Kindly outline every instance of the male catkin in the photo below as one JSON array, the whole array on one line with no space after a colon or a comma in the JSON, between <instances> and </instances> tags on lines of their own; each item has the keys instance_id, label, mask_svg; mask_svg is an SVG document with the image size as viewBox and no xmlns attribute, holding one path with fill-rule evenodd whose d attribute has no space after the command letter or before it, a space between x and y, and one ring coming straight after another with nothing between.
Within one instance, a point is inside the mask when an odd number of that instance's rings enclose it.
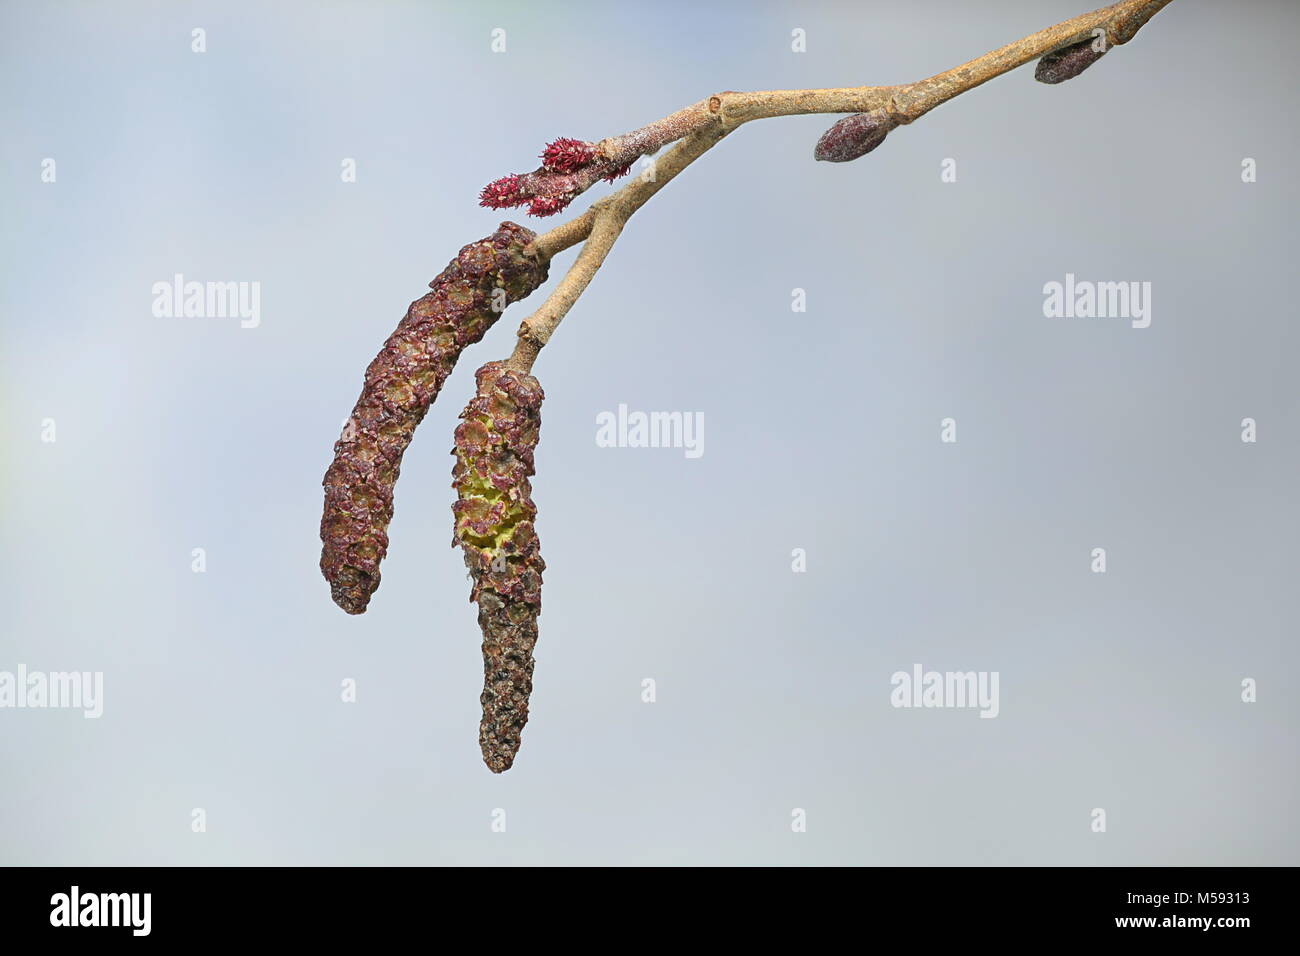
<instances>
[{"instance_id":1,"label":"male catkin","mask_svg":"<svg viewBox=\"0 0 1300 956\"><path fill-rule=\"evenodd\" d=\"M334 449L335 458L324 476L325 502L321 525L322 553L320 565L336 603L348 613L361 614L380 581L379 567L388 547L387 528L393 513L393 491L403 453L464 347L478 341L495 322L505 304L525 297L547 279L547 263L525 254L524 248L535 236L530 229L505 221L491 236L465 246L444 271L429 284L432 291L414 302L366 371L362 393Z\"/></svg>"},{"instance_id":2,"label":"male catkin","mask_svg":"<svg viewBox=\"0 0 1300 956\"><path fill-rule=\"evenodd\" d=\"M484 667L480 745L484 761L497 774L510 768L519 749L521 733L528 718L544 565L534 524L536 512L529 479L534 473L534 452L540 431L540 409L544 394L536 378L498 361L484 365L476 372L477 392L464 411L455 435L453 485L459 496L453 507L455 536L452 543L461 547L472 578L471 600L478 602Z\"/></svg>"}]
</instances>

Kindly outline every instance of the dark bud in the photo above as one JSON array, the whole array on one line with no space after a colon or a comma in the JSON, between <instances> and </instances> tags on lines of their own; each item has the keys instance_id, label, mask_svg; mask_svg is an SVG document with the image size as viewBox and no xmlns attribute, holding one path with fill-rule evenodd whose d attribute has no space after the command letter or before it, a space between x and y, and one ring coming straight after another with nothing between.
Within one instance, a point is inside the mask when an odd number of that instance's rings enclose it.
<instances>
[{"instance_id":1,"label":"dark bud","mask_svg":"<svg viewBox=\"0 0 1300 956\"><path fill-rule=\"evenodd\" d=\"M1037 64L1035 71L1035 80L1048 84L1057 84L1076 77L1103 56L1107 49L1104 37L1096 36L1059 49L1042 57Z\"/></svg>"},{"instance_id":2,"label":"dark bud","mask_svg":"<svg viewBox=\"0 0 1300 956\"><path fill-rule=\"evenodd\" d=\"M819 161L836 162L847 162L857 159L871 151L881 144L895 124L884 112L854 114L839 120L826 131L815 145L814 158Z\"/></svg>"}]
</instances>

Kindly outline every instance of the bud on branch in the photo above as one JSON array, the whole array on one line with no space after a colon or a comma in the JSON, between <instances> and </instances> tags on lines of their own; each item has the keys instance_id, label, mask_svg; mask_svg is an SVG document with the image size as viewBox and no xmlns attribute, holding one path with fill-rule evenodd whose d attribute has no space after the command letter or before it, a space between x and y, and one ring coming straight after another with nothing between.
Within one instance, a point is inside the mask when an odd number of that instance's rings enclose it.
<instances>
[{"instance_id":1,"label":"bud on branch","mask_svg":"<svg viewBox=\"0 0 1300 956\"><path fill-rule=\"evenodd\" d=\"M1106 51L1106 42L1104 34L1093 38L1084 40L1067 46L1048 54L1040 59L1035 69L1035 80L1047 84L1057 84L1076 77L1102 57Z\"/></svg>"},{"instance_id":2,"label":"bud on branch","mask_svg":"<svg viewBox=\"0 0 1300 956\"><path fill-rule=\"evenodd\" d=\"M870 152L882 143L889 132L897 124L885 113L881 111L873 113L862 113L843 118L831 126L821 137L815 147L814 158L819 161L836 162L846 162L854 160Z\"/></svg>"},{"instance_id":3,"label":"bud on branch","mask_svg":"<svg viewBox=\"0 0 1300 956\"><path fill-rule=\"evenodd\" d=\"M575 198L600 179L612 182L630 172L631 162L625 156L607 157L597 145L570 138L560 138L546 146L542 153L543 166L534 172L508 175L487 185L480 193L480 205L490 208L508 208L527 205L529 214L540 217L550 216L563 210Z\"/></svg>"}]
</instances>

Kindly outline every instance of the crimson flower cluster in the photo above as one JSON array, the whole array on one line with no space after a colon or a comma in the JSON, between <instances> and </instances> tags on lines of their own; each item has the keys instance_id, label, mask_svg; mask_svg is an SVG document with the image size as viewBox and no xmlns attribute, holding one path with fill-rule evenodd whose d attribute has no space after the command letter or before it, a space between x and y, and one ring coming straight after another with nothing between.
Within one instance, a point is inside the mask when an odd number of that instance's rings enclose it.
<instances>
[{"instance_id":1,"label":"crimson flower cluster","mask_svg":"<svg viewBox=\"0 0 1300 956\"><path fill-rule=\"evenodd\" d=\"M541 155L542 167L530 173L508 175L489 184L480 192L480 206L495 209L527 206L529 214L539 217L554 215L568 206L570 202L599 179L613 182L630 171L631 163L616 165L600 153L594 144L567 137L562 137L546 145Z\"/></svg>"}]
</instances>

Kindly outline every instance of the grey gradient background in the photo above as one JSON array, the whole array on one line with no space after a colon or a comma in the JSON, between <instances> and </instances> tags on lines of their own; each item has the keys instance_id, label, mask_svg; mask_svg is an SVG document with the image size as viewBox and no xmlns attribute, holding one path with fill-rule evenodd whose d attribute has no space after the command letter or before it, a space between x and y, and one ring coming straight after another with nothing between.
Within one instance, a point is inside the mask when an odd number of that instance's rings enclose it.
<instances>
[{"instance_id":1,"label":"grey gradient background","mask_svg":"<svg viewBox=\"0 0 1300 956\"><path fill-rule=\"evenodd\" d=\"M619 133L718 90L897 83L926 76L1085 10L1088 2L657 4L12 4L0 7L0 313L2 317L0 669L103 670L105 713L0 710L0 862L15 864L454 863L1297 864L1297 440L1295 274L1297 5L1178 0L1078 81L1047 88L1026 67L946 104L855 165L812 163L822 116L761 121L731 136L639 213L536 367L547 392L535 494L547 571L532 716L515 769L493 777L478 756L479 638L459 553L450 548L450 436L478 363L507 354L521 305L463 360L406 455L382 586L364 617L339 612L317 570L321 475L372 353L451 255L503 218L474 204L485 181L531 167L546 140ZM1001 672L1001 716L891 708L889 676L912 667ZM262 326L244 331L234 319L154 319L150 286L178 271L190 279L260 281ZM1043 318L1041 286L1065 276L1153 282L1153 322ZM595 415L618 406L705 413L705 454L595 447ZM1091 548L1108 548L1109 573L1089 572ZM938 441L945 416L958 419L958 444ZM507 29L508 53L489 52L491 28ZM40 183L41 158L57 159L58 183ZM192 27L208 30L208 53L190 52ZM1245 416L1259 421L1258 444L1239 441ZM1239 701L1242 678L1259 681L1258 703ZM1107 809L1108 833L1090 832L1091 808ZM358 183L340 182L342 158L357 158ZM342 679L358 681L358 703L340 703ZM958 160L958 182L939 182L944 157ZM207 810L208 832L190 832L191 808ZM658 703L640 702L642 678L657 680ZM1259 182L1240 182L1245 156L1258 160ZM791 833L793 807L807 809L808 833ZM207 549L207 573L190 572L193 547ZM807 30L808 53L789 51L794 27ZM794 547L807 549L808 573L791 573ZM507 809L507 833L489 831L495 807ZM793 288L807 290L807 313L791 313ZM57 443L39 441L45 417L57 420Z\"/></svg>"}]
</instances>

